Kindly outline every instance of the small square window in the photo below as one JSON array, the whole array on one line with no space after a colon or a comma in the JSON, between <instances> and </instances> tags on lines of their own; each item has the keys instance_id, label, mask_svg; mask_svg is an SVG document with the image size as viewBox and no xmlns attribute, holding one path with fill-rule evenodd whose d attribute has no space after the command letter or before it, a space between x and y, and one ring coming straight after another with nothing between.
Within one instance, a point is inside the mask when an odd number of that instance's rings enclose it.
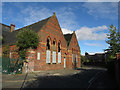
<instances>
[{"instance_id":1,"label":"small square window","mask_svg":"<svg viewBox=\"0 0 120 90\"><path fill-rule=\"evenodd\" d=\"M40 60L40 52L38 52L37 55L37 60Z\"/></svg>"}]
</instances>

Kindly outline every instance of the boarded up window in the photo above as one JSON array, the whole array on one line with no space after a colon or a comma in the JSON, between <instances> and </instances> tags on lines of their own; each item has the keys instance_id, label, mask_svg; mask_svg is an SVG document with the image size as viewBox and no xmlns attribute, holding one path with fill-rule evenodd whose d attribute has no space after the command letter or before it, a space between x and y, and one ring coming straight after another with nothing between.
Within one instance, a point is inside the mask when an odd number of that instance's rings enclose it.
<instances>
[{"instance_id":1,"label":"boarded up window","mask_svg":"<svg viewBox=\"0 0 120 90\"><path fill-rule=\"evenodd\" d=\"M40 60L40 52L38 52L37 55L37 60Z\"/></svg>"},{"instance_id":2,"label":"boarded up window","mask_svg":"<svg viewBox=\"0 0 120 90\"><path fill-rule=\"evenodd\" d=\"M61 63L61 45L59 40L58 45L58 63Z\"/></svg>"},{"instance_id":3,"label":"boarded up window","mask_svg":"<svg viewBox=\"0 0 120 90\"><path fill-rule=\"evenodd\" d=\"M50 63L51 57L51 51L50 50L46 50L46 63Z\"/></svg>"},{"instance_id":4,"label":"boarded up window","mask_svg":"<svg viewBox=\"0 0 120 90\"><path fill-rule=\"evenodd\" d=\"M61 52L58 52L58 63L61 63Z\"/></svg>"},{"instance_id":5,"label":"boarded up window","mask_svg":"<svg viewBox=\"0 0 120 90\"><path fill-rule=\"evenodd\" d=\"M52 57L53 55L52 60L53 58L52 63L56 63L56 53L57 52L53 51L53 54Z\"/></svg>"}]
</instances>

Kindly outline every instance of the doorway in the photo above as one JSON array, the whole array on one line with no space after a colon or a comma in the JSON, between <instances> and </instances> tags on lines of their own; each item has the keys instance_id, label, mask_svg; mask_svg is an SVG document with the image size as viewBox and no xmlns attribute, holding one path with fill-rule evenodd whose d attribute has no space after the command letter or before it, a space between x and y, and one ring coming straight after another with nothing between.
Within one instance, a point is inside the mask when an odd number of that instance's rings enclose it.
<instances>
[{"instance_id":1,"label":"doorway","mask_svg":"<svg viewBox=\"0 0 120 90\"><path fill-rule=\"evenodd\" d=\"M64 70L66 67L66 58L64 56Z\"/></svg>"}]
</instances>

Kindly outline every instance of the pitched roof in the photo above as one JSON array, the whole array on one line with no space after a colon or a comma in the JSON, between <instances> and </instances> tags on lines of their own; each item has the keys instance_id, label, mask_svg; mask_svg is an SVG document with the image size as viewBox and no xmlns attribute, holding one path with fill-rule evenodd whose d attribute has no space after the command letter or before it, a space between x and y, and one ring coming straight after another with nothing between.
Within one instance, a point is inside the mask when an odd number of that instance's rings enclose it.
<instances>
[{"instance_id":1,"label":"pitched roof","mask_svg":"<svg viewBox=\"0 0 120 90\"><path fill-rule=\"evenodd\" d=\"M10 32L10 28L11 27L3 24L1 24L2 26L2 35L4 39L3 41L3 45L7 45L5 44L10 45L15 44L17 40L16 36L19 31L22 30L26 29L29 30L29 29L35 31L35 32L39 32L41 29L48 21L51 17L49 17L45 19L32 24L24 27L16 30L12 32ZM8 26L9 28L7 28Z\"/></svg>"},{"instance_id":2,"label":"pitched roof","mask_svg":"<svg viewBox=\"0 0 120 90\"><path fill-rule=\"evenodd\" d=\"M48 21L51 17L49 17L47 18L42 20L32 24L22 28L15 30L17 31L25 29L30 29L36 31L34 32L39 32L39 31Z\"/></svg>"},{"instance_id":3,"label":"pitched roof","mask_svg":"<svg viewBox=\"0 0 120 90\"><path fill-rule=\"evenodd\" d=\"M67 46L69 46L70 43L72 38L73 33L71 34L64 34L64 38L65 38L67 42Z\"/></svg>"}]
</instances>

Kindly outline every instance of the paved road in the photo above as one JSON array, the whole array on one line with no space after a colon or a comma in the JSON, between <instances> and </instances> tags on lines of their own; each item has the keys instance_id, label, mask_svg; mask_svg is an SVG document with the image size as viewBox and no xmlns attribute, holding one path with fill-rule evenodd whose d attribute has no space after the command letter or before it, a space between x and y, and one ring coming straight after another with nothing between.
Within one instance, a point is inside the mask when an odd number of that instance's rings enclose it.
<instances>
[{"instance_id":1,"label":"paved road","mask_svg":"<svg viewBox=\"0 0 120 90\"><path fill-rule=\"evenodd\" d=\"M29 82L26 84L24 88L82 88L86 89L95 88L116 88L115 83L109 76L109 78L105 78L107 77L106 72L106 70L96 69L90 69L88 70L84 70L81 72L73 75L61 76L44 76L46 77L42 76L41 78L41 76L37 78L38 79L34 81L29 83ZM100 87L100 83L102 84ZM109 86L110 85L112 86Z\"/></svg>"},{"instance_id":2,"label":"paved road","mask_svg":"<svg viewBox=\"0 0 120 90\"><path fill-rule=\"evenodd\" d=\"M117 89L118 90L117 85L115 79L115 77L106 72L102 71L104 72L98 73L99 74L95 76L95 77L91 82L89 86L88 90L92 88L98 89L99 88L103 88L107 89L105 88L110 89L110 88Z\"/></svg>"},{"instance_id":3,"label":"paved road","mask_svg":"<svg viewBox=\"0 0 120 90\"><path fill-rule=\"evenodd\" d=\"M27 88L83 88L87 90L91 89L92 88L116 88L116 85L114 79L109 76L106 72L106 69L98 68L88 68L90 69L86 68L88 69L72 70L65 70L54 72L41 73L37 73L37 76L36 77L32 75L28 75L27 80L24 85L24 89ZM20 88L24 80L25 79L21 79L24 77L20 77L22 78L18 80L11 81L12 83L8 82L4 82L4 88L8 87L9 86L13 86L14 83L14 85L15 87ZM16 83L17 81L17 85L15 85ZM8 84L9 83L11 84Z\"/></svg>"}]
</instances>

